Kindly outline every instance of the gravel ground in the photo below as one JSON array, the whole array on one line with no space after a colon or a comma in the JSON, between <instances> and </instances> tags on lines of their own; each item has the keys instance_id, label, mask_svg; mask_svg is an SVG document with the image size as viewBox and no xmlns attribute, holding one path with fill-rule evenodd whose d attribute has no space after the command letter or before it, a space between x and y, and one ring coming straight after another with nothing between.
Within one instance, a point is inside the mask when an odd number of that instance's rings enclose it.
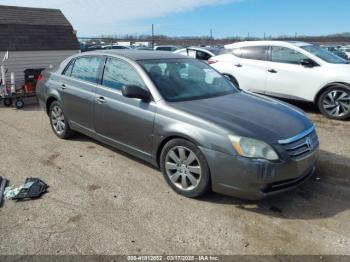
<instances>
[{"instance_id":1,"label":"gravel ground","mask_svg":"<svg viewBox=\"0 0 350 262\"><path fill-rule=\"evenodd\" d=\"M316 254L350 254L350 129L350 122L340 122L328 120L308 107L304 107L317 126L321 147L315 177L297 190L259 202L249 202L212 193L199 200L187 199L176 194L169 189L158 170L130 156L81 135L67 141L57 139L50 128L47 116L35 104L20 110L0 107L0 174L10 179L12 185L19 185L28 177L40 177L50 185L49 192L39 200L22 202L6 201L4 207L0 209L0 254L34 255L63 254L212 254L220 255L241 254L287 254L291 255Z\"/></svg>"}]
</instances>

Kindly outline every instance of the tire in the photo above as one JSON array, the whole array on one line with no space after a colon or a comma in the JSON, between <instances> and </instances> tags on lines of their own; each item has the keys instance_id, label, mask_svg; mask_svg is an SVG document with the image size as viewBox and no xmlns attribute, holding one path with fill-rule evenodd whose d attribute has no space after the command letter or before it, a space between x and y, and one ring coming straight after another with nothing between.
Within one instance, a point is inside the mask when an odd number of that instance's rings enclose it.
<instances>
[{"instance_id":1,"label":"tire","mask_svg":"<svg viewBox=\"0 0 350 262\"><path fill-rule=\"evenodd\" d=\"M73 136L75 131L71 130L71 129L67 120L67 118L62 109L62 108L61 104L57 101L53 101L50 106L49 113L50 122L52 129L56 136L62 139L67 139Z\"/></svg>"},{"instance_id":2,"label":"tire","mask_svg":"<svg viewBox=\"0 0 350 262\"><path fill-rule=\"evenodd\" d=\"M188 198L197 198L207 193L210 189L211 180L210 177L210 171L205 157L198 147L189 141L182 139L174 139L167 143L162 150L160 158L160 163L161 171L168 185L176 192ZM180 154L181 150L185 154ZM184 156L181 160L181 155ZM175 158L173 154L175 154Z\"/></svg>"},{"instance_id":3,"label":"tire","mask_svg":"<svg viewBox=\"0 0 350 262\"><path fill-rule=\"evenodd\" d=\"M350 87L346 85L342 84L336 84L326 89L320 96L317 102L318 107L321 113L328 118L338 120L346 120L350 119Z\"/></svg>"},{"instance_id":4,"label":"tire","mask_svg":"<svg viewBox=\"0 0 350 262\"><path fill-rule=\"evenodd\" d=\"M15 101L15 107L18 109L22 109L24 106L24 101L21 99L19 99Z\"/></svg>"},{"instance_id":5,"label":"tire","mask_svg":"<svg viewBox=\"0 0 350 262\"><path fill-rule=\"evenodd\" d=\"M8 107L12 106L13 102L13 99L11 98L4 98L3 105L4 103L4 106Z\"/></svg>"}]
</instances>

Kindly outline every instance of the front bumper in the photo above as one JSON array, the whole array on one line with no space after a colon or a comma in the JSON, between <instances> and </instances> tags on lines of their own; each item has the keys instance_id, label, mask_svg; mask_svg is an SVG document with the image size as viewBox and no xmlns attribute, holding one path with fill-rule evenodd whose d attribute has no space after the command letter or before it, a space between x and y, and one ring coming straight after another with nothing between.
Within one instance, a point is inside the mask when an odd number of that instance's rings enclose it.
<instances>
[{"instance_id":1,"label":"front bumper","mask_svg":"<svg viewBox=\"0 0 350 262\"><path fill-rule=\"evenodd\" d=\"M212 186L212 190L215 192L244 199L257 200L295 188L312 176L315 170L315 165L318 149L315 150L304 158L300 160L282 160L278 162L271 162L266 160L250 159L238 156L234 156L212 150L201 148L208 162L211 174Z\"/></svg>"}]
</instances>

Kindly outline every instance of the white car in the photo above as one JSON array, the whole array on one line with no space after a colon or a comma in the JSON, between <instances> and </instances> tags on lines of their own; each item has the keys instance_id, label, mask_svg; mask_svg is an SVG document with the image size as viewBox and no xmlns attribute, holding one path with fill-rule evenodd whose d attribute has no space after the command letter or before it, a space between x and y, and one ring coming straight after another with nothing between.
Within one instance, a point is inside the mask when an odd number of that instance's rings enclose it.
<instances>
[{"instance_id":1,"label":"white car","mask_svg":"<svg viewBox=\"0 0 350 262\"><path fill-rule=\"evenodd\" d=\"M350 46L345 46L347 47L343 47L339 49L344 52L347 56L350 61Z\"/></svg>"},{"instance_id":2,"label":"white car","mask_svg":"<svg viewBox=\"0 0 350 262\"><path fill-rule=\"evenodd\" d=\"M216 56L220 54L223 48L205 47L187 47L189 48L185 48L174 51L173 53L182 55L194 58L199 60L206 61L207 61L212 57Z\"/></svg>"},{"instance_id":3,"label":"white car","mask_svg":"<svg viewBox=\"0 0 350 262\"><path fill-rule=\"evenodd\" d=\"M350 118L350 67L349 62L317 46L301 42L267 41L252 41L250 42L241 42L225 46L226 50L226 54L221 55L214 57L209 60L209 64L223 74L230 78L233 83L237 85L240 89L276 97L312 102L319 107L320 111L326 116L335 119L344 120Z\"/></svg>"}]
</instances>

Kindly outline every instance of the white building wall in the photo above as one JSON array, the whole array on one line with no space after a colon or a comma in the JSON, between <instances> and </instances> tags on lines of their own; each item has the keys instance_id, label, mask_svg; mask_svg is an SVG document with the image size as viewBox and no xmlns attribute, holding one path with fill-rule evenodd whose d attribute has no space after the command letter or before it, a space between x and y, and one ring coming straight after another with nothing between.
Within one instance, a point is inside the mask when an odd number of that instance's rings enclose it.
<instances>
[{"instance_id":1,"label":"white building wall","mask_svg":"<svg viewBox=\"0 0 350 262\"><path fill-rule=\"evenodd\" d=\"M15 75L16 85L19 86L24 83L24 70L27 69L48 68L52 65L58 64L66 58L72 55L80 52L80 50L56 50L54 51L19 51L9 52L9 59L4 62L5 69L8 69L7 75L7 81L10 81L10 73L14 71ZM0 51L0 65L6 52L7 51Z\"/></svg>"}]
</instances>

